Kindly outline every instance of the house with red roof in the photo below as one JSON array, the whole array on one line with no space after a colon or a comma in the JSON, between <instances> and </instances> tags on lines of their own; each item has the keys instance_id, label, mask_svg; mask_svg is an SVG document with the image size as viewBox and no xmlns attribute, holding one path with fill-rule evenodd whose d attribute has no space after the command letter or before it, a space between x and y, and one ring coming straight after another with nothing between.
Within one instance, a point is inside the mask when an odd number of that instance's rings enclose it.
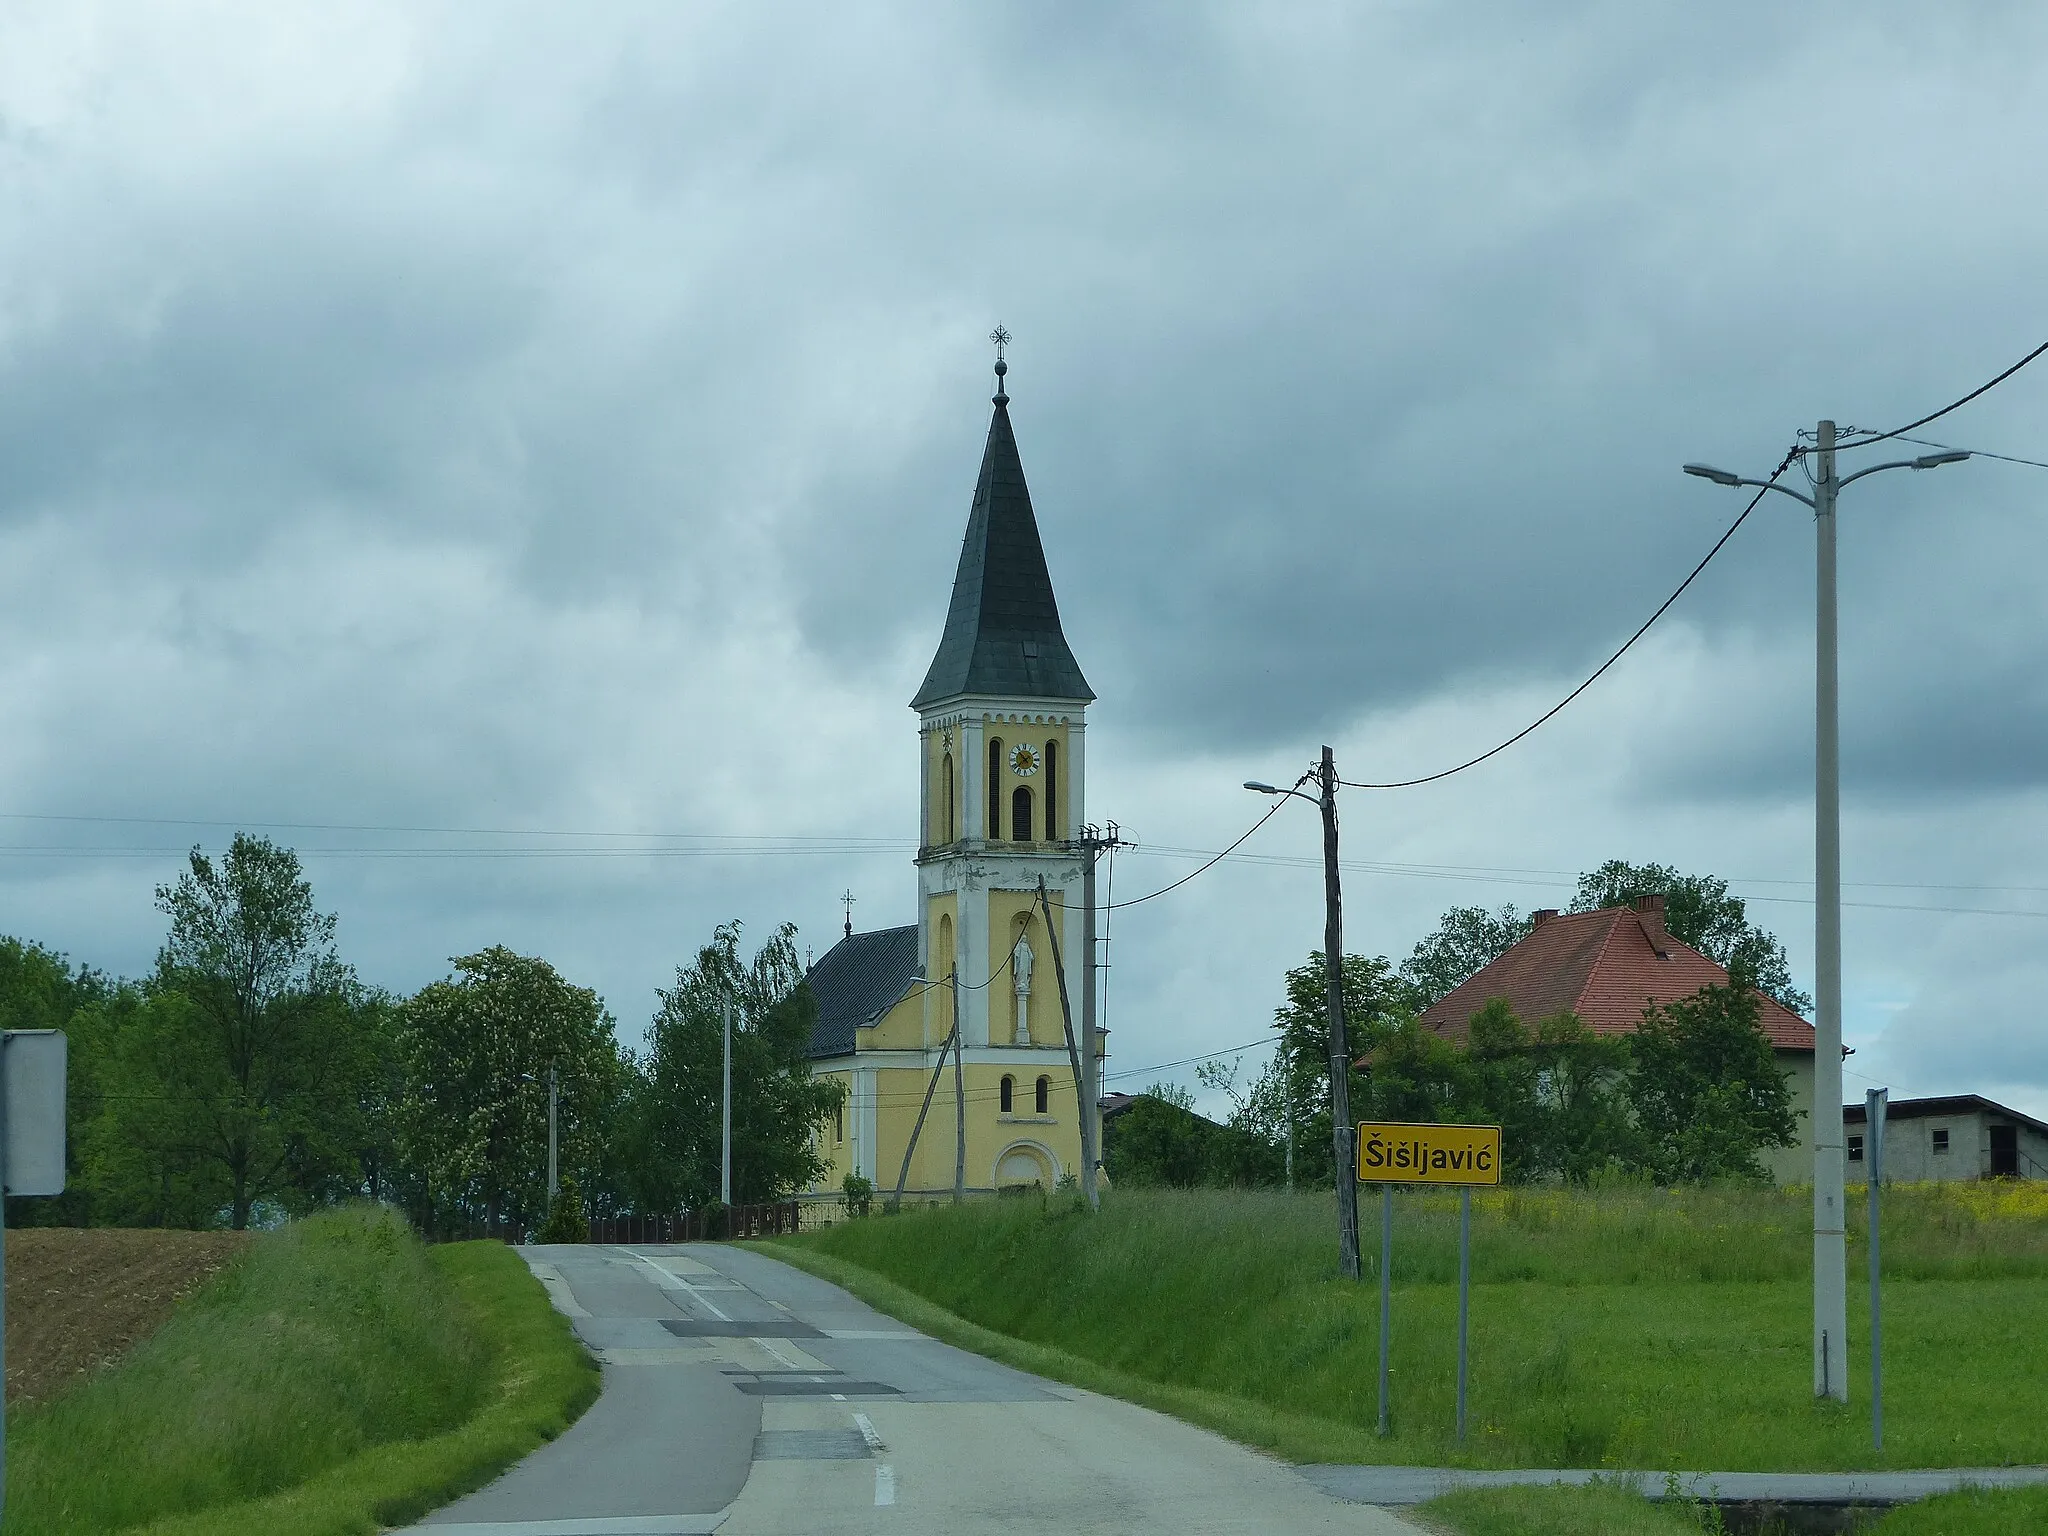
<instances>
[{"instance_id":1,"label":"house with red roof","mask_svg":"<svg viewBox=\"0 0 2048 1536\"><path fill-rule=\"evenodd\" d=\"M1462 1046L1472 1017L1494 999L1505 999L1527 1025L1568 1011L1598 1035L1632 1034L1647 1008L1670 1003L1730 980L1728 970L1666 931L1663 896L1640 897L1634 905L1580 913L1538 910L1530 934L1422 1013L1421 1025ZM1761 1157L1779 1183L1804 1182L1812 1177L1811 1125L1814 1079L1814 1032L1812 1024L1765 994L1759 994L1759 1022L1791 1084L1800 1140L1794 1147L1765 1150Z\"/></svg>"}]
</instances>

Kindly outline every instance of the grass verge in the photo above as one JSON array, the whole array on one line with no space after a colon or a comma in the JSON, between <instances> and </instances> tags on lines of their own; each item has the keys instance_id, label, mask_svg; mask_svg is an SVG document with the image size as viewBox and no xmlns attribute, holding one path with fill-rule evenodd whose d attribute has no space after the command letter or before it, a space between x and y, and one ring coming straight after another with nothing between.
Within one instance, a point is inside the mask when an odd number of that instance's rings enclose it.
<instances>
[{"instance_id":1,"label":"grass verge","mask_svg":"<svg viewBox=\"0 0 2048 1536\"><path fill-rule=\"evenodd\" d=\"M1654 1502L1627 1488L1551 1486L1545 1487L1463 1490L1418 1506L1415 1511L1426 1525L1465 1536L1700 1536L1702 1524L1686 1506L1668 1507Z\"/></svg>"},{"instance_id":2,"label":"grass verge","mask_svg":"<svg viewBox=\"0 0 2048 1536\"><path fill-rule=\"evenodd\" d=\"M427 1251L390 1213L361 1208L323 1214L258 1240L245 1259L205 1288L123 1364L46 1406L11 1417L6 1529L13 1536L142 1530L150 1536L251 1536L286 1531L311 1536L360 1536L406 1521L476 1486L571 1423L597 1394L597 1370L517 1256L501 1243L455 1244Z\"/></svg>"},{"instance_id":3,"label":"grass verge","mask_svg":"<svg viewBox=\"0 0 2048 1536\"><path fill-rule=\"evenodd\" d=\"M1034 1370L1159 1406L1294 1459L1448 1465L1730 1470L1809 1470L2028 1463L2048 1457L2048 1191L1963 1185L1887 1196L1887 1452L1872 1454L1864 1410L1814 1403L1808 1380L1810 1204L1800 1191L1504 1191L1475 1202L1470 1439L1454 1439L1456 1198L1416 1193L1397 1200L1393 1351L1394 1435L1376 1437L1377 1287L1346 1285L1332 1274L1328 1195L1116 1191L1092 1217L1062 1202L1001 1201L844 1223L781 1245L862 1268L953 1318L952 1339ZM1852 1327L1851 1381L1867 1373Z\"/></svg>"}]
</instances>

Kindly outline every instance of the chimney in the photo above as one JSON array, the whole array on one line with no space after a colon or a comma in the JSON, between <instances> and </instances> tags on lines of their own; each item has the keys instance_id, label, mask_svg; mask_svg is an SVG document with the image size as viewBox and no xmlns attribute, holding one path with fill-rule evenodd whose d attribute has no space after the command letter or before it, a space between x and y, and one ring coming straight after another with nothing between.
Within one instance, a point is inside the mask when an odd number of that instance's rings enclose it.
<instances>
[{"instance_id":1,"label":"chimney","mask_svg":"<svg viewBox=\"0 0 2048 1536\"><path fill-rule=\"evenodd\" d=\"M1539 927L1558 916L1558 909L1539 909L1531 912L1530 916L1532 928Z\"/></svg>"},{"instance_id":2,"label":"chimney","mask_svg":"<svg viewBox=\"0 0 2048 1536\"><path fill-rule=\"evenodd\" d=\"M1665 942L1667 935L1665 924L1666 897L1662 894L1640 896L1634 900L1634 909L1640 918L1653 946L1660 958L1670 958Z\"/></svg>"}]
</instances>

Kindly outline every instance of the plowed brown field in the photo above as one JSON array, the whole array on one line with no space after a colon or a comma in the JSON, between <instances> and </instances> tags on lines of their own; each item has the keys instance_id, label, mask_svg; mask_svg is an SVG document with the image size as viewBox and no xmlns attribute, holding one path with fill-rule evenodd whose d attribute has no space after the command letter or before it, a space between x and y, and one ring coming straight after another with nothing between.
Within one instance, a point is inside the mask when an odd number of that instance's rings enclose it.
<instances>
[{"instance_id":1,"label":"plowed brown field","mask_svg":"<svg viewBox=\"0 0 2048 1536\"><path fill-rule=\"evenodd\" d=\"M100 1366L115 1361L161 1326L178 1304L245 1248L252 1233L100 1228L26 1228L5 1233L5 1400L10 1403L48 1399Z\"/></svg>"}]
</instances>

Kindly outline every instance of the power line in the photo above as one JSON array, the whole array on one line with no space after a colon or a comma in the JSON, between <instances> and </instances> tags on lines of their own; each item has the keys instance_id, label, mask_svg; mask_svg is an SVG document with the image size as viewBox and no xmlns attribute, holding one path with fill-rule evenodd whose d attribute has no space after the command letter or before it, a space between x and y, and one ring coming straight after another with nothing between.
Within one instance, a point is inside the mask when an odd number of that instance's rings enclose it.
<instances>
[{"instance_id":1,"label":"power line","mask_svg":"<svg viewBox=\"0 0 2048 1536\"><path fill-rule=\"evenodd\" d=\"M1338 780L1350 788L1385 790L1413 787L1442 780L1475 767L1524 739L1570 705L1633 647L1693 583L1741 527L1766 494L1802 451L1796 446L1790 450L1752 500L1681 583L1624 644L1566 696L1523 729L1479 755L1446 770L1407 780L1378 783Z\"/></svg>"},{"instance_id":2,"label":"power line","mask_svg":"<svg viewBox=\"0 0 2048 1536\"><path fill-rule=\"evenodd\" d=\"M1858 448L1905 435L1956 410L1982 396L2020 371L2048 351L2048 342L2044 342L2001 373L1952 403L1903 426L1886 432L1869 434L1854 441L1843 441L1836 444L1837 450Z\"/></svg>"},{"instance_id":3,"label":"power line","mask_svg":"<svg viewBox=\"0 0 2048 1536\"><path fill-rule=\"evenodd\" d=\"M910 846L904 839L831 835L719 834L680 832L612 831L295 822L254 819L237 820L44 813L0 812L0 820L15 820L89 824L210 827L453 836L574 837L727 843L741 842L830 844L898 848Z\"/></svg>"},{"instance_id":4,"label":"power line","mask_svg":"<svg viewBox=\"0 0 2048 1536\"><path fill-rule=\"evenodd\" d=\"M1951 445L1898 433L1899 440L1953 452L1965 452L1974 458L1988 458L2026 466L2048 469L2048 462L2001 454L1979 449L1962 450Z\"/></svg>"},{"instance_id":5,"label":"power line","mask_svg":"<svg viewBox=\"0 0 2048 1536\"><path fill-rule=\"evenodd\" d=\"M1140 897L1098 908L1104 912L1142 904L1175 890L1210 870L1240 848L1278 812L1286 797L1276 796L1272 807L1240 837L1226 849L1192 872L1167 886ZM1296 789L1309 778L1306 774L1296 781Z\"/></svg>"}]
</instances>

